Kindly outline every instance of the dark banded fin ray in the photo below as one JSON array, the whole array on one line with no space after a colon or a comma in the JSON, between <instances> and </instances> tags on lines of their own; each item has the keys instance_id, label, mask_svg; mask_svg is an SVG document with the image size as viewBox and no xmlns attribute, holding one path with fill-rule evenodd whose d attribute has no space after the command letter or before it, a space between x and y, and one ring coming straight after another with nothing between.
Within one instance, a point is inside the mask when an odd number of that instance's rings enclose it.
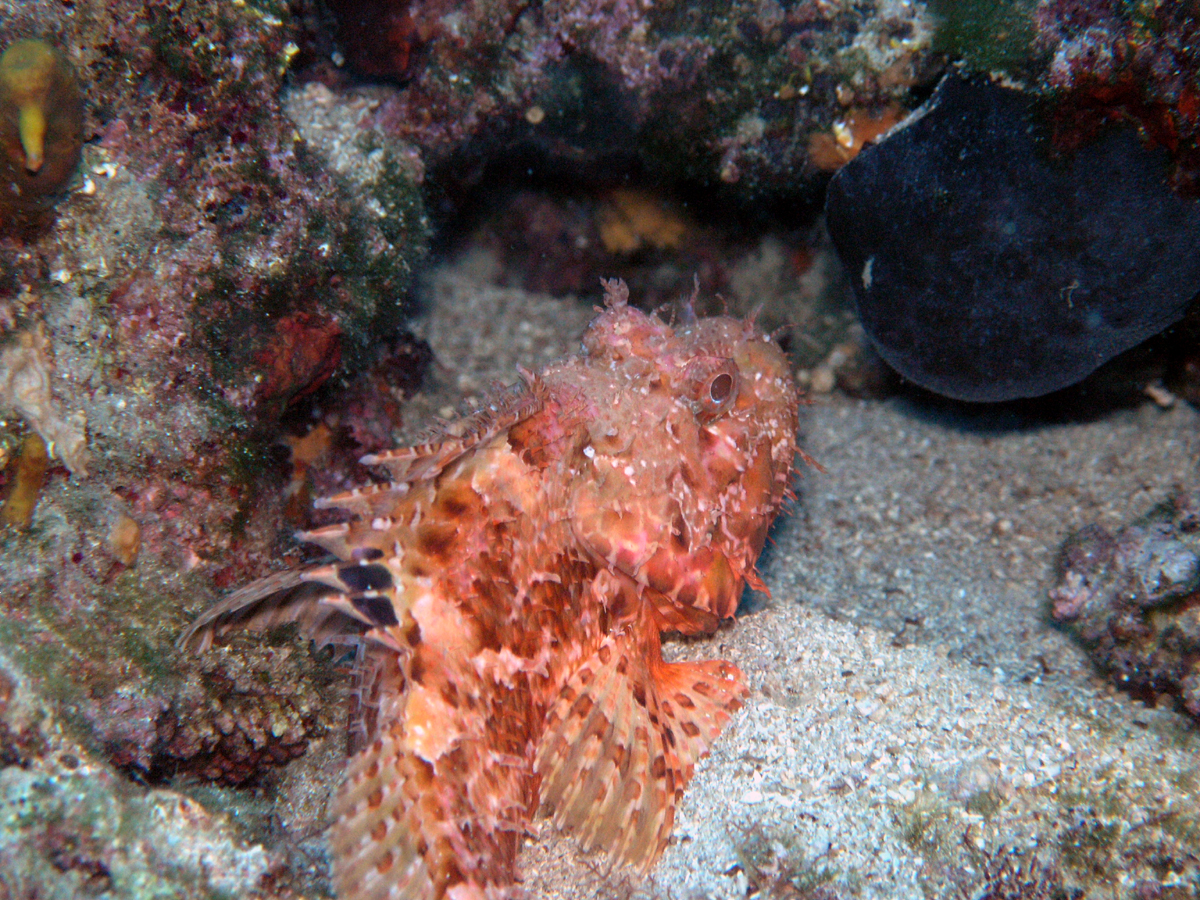
<instances>
[{"instance_id":1,"label":"dark banded fin ray","mask_svg":"<svg viewBox=\"0 0 1200 900\"><path fill-rule=\"evenodd\" d=\"M323 601L343 593L338 587L308 578L304 571L286 571L264 577L232 593L208 609L185 630L175 644L181 649L192 652L202 652L210 648L214 640L237 630L264 630L287 623L296 623L303 634L321 646L332 644L351 644L358 641L365 627L346 613Z\"/></svg>"},{"instance_id":2,"label":"dark banded fin ray","mask_svg":"<svg viewBox=\"0 0 1200 900\"><path fill-rule=\"evenodd\" d=\"M489 441L497 435L542 410L545 404L545 389L539 380L522 372L523 381L494 392L482 408L467 416L447 423L422 436L422 442L410 447L399 448L365 456L360 460L364 465L378 465L387 468L393 483L412 483L434 478L467 452Z\"/></svg>"}]
</instances>

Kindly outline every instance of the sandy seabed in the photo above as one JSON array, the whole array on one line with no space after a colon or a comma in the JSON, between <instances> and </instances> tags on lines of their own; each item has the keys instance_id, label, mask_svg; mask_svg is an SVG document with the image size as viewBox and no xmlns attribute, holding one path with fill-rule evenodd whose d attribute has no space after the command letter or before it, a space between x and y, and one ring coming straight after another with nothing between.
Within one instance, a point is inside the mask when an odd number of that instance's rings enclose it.
<instances>
[{"instance_id":1,"label":"sandy seabed","mask_svg":"<svg viewBox=\"0 0 1200 900\"><path fill-rule=\"evenodd\" d=\"M1186 718L1165 708L1151 709L1111 689L1068 635L1050 623L1048 598L1058 549L1066 535L1090 522L1113 528L1142 515L1200 474L1200 413L1184 403L1165 409L1149 404L1076 424L1028 424L999 411L946 413L905 398L867 402L830 394L802 410L801 444L825 469L800 472L796 500L779 521L760 566L772 597L749 597L736 621L711 639L670 644L674 658L728 657L747 673L752 696L699 767L680 810L672 843L648 882L605 869L546 826L523 852L526 885L532 897L915 897L974 896L1012 850L1009 870L1058 865L1066 882L1094 897L1131 895L1150 849L1185 845L1199 808L1200 731ZM414 404L445 412L445 398L481 390L494 378L510 382L516 363L533 368L572 350L591 313L587 305L489 286L486 258L443 268L426 282L431 311L423 326L439 362L430 388ZM1200 872L1169 870L1156 883L1200 890Z\"/></svg>"}]
</instances>

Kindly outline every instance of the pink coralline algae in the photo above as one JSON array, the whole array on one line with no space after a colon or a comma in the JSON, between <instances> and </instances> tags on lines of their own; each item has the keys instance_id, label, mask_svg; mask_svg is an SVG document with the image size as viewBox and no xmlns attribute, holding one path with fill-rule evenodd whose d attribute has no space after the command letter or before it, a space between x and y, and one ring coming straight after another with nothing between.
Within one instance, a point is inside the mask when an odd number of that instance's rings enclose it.
<instances>
[{"instance_id":1,"label":"pink coralline algae","mask_svg":"<svg viewBox=\"0 0 1200 900\"><path fill-rule=\"evenodd\" d=\"M1148 140L1166 148L1176 160L1176 186L1191 194L1200 192L1200 21L1191 3L1119 4L1110 2L1082 3L1071 0L1054 0L1039 4L1035 16L1038 46L1052 55L1045 82L1059 100L1059 141L1067 149L1089 138L1106 122L1131 120L1139 124Z\"/></svg>"}]
</instances>

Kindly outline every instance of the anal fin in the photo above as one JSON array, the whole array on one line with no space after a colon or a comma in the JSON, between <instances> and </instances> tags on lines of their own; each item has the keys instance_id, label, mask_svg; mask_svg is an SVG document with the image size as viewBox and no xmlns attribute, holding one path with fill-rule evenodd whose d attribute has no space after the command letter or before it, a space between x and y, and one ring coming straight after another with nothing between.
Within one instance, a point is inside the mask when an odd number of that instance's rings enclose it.
<instances>
[{"instance_id":1,"label":"anal fin","mask_svg":"<svg viewBox=\"0 0 1200 900\"><path fill-rule=\"evenodd\" d=\"M614 860L648 872L666 847L673 826L676 808L695 766L747 693L739 669L723 661L663 663L655 631L652 640L638 641L628 634L608 637L571 677L547 715L546 729L536 753L535 770L541 777L540 806L560 828L573 832L588 849L604 847Z\"/></svg>"}]
</instances>

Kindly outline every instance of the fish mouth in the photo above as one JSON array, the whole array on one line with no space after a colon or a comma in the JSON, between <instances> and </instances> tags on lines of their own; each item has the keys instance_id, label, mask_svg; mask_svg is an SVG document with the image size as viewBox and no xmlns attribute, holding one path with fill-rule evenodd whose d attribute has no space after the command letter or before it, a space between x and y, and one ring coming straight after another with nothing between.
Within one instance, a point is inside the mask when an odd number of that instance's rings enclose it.
<instances>
[{"instance_id":1,"label":"fish mouth","mask_svg":"<svg viewBox=\"0 0 1200 900\"><path fill-rule=\"evenodd\" d=\"M716 630L721 620L732 617L737 607L742 588L742 580L735 573L733 564L725 554L710 547L682 555L665 548L657 548L641 561L613 559L597 552L596 548L588 546L599 564L632 585L638 597L651 605L658 619L662 631L672 631L687 635L710 634Z\"/></svg>"}]
</instances>

